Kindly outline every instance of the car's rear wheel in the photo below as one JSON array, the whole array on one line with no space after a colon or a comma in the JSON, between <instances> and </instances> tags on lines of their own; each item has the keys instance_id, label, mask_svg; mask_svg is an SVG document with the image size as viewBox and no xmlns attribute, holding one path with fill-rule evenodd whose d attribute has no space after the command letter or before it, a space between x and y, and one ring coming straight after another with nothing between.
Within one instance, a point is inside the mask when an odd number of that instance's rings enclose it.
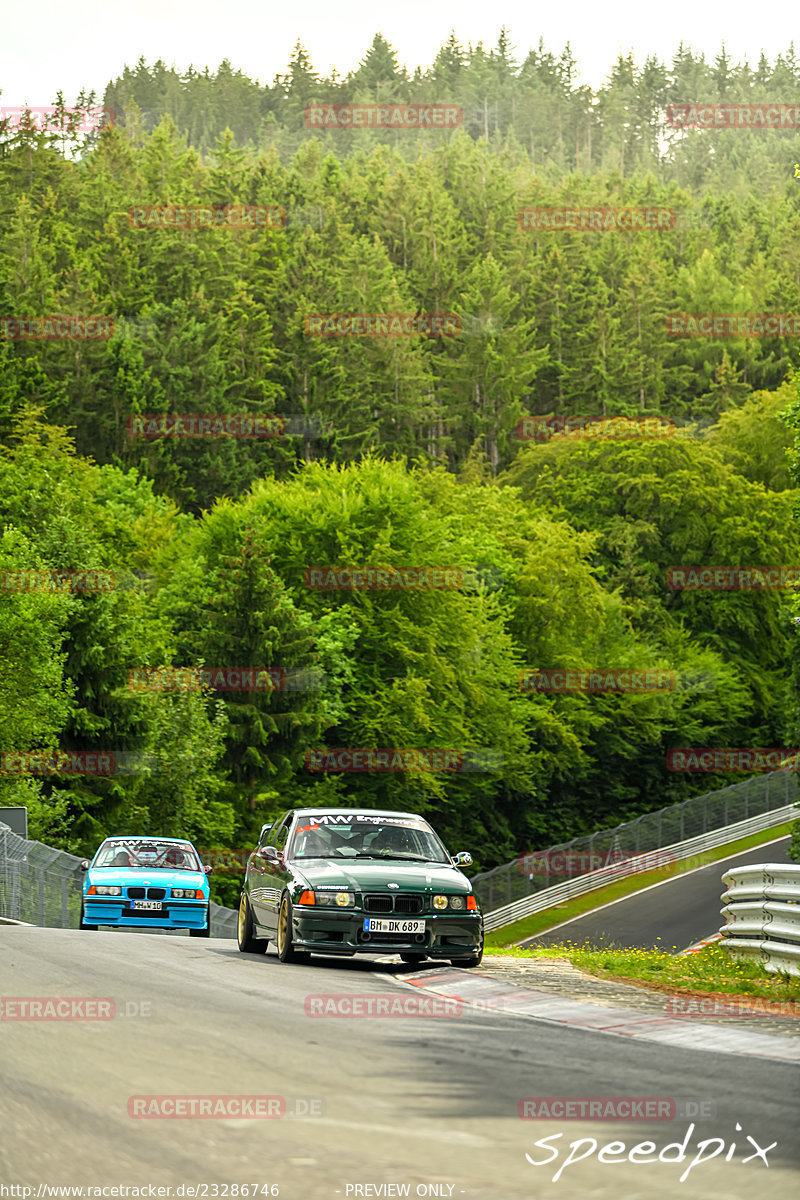
<instances>
[{"instance_id":1,"label":"car's rear wheel","mask_svg":"<svg viewBox=\"0 0 800 1200\"><path fill-rule=\"evenodd\" d=\"M310 951L299 951L294 948L292 940L292 905L288 894L284 893L281 902L278 920L277 935L277 944L278 956L281 962L308 962L310 958Z\"/></svg>"},{"instance_id":2,"label":"car's rear wheel","mask_svg":"<svg viewBox=\"0 0 800 1200\"><path fill-rule=\"evenodd\" d=\"M402 953L401 951L400 957L403 962L409 964L419 964L427 960L428 956L424 954Z\"/></svg>"},{"instance_id":3,"label":"car's rear wheel","mask_svg":"<svg viewBox=\"0 0 800 1200\"><path fill-rule=\"evenodd\" d=\"M253 933L253 924L251 908L246 894L242 892L239 905L237 925L237 940L239 950L244 953L264 953L268 945L268 939L256 938Z\"/></svg>"}]
</instances>

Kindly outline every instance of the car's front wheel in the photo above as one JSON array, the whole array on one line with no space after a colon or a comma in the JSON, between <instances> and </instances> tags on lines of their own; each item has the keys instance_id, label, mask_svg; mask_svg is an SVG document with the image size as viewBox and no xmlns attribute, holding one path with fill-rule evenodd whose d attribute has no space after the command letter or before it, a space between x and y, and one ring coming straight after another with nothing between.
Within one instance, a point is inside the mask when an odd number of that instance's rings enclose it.
<instances>
[{"instance_id":1,"label":"car's front wheel","mask_svg":"<svg viewBox=\"0 0 800 1200\"><path fill-rule=\"evenodd\" d=\"M278 956L281 962L309 962L311 952L295 950L292 940L292 905L288 894L284 893L281 902L278 920L277 935L277 944Z\"/></svg>"},{"instance_id":2,"label":"car's front wheel","mask_svg":"<svg viewBox=\"0 0 800 1200\"><path fill-rule=\"evenodd\" d=\"M481 938L479 947L476 952L468 957L458 958L450 958L451 966L470 969L479 966L482 960L484 948L484 937L483 930L481 930Z\"/></svg>"},{"instance_id":3,"label":"car's front wheel","mask_svg":"<svg viewBox=\"0 0 800 1200\"><path fill-rule=\"evenodd\" d=\"M407 964L414 965L420 964L427 960L428 955L422 954L404 953L400 952L400 957L403 962Z\"/></svg>"},{"instance_id":4,"label":"car's front wheel","mask_svg":"<svg viewBox=\"0 0 800 1200\"><path fill-rule=\"evenodd\" d=\"M256 938L253 933L253 924L251 908L246 894L242 892L239 905L237 925L237 940L239 950L244 953L264 953L268 945L268 939Z\"/></svg>"}]
</instances>

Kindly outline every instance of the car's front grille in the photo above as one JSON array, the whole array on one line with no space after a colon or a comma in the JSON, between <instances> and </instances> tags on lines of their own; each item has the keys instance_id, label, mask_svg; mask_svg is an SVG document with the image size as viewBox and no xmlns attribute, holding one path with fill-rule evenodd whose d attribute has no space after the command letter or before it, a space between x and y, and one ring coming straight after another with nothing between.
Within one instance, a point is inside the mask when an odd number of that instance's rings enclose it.
<instances>
[{"instance_id":1,"label":"car's front grille","mask_svg":"<svg viewBox=\"0 0 800 1200\"><path fill-rule=\"evenodd\" d=\"M424 905L424 898L421 894L405 893L394 895L382 893L378 894L366 894L364 898L364 910L373 913L418 913L423 911Z\"/></svg>"},{"instance_id":2,"label":"car's front grille","mask_svg":"<svg viewBox=\"0 0 800 1200\"><path fill-rule=\"evenodd\" d=\"M140 899L163 900L166 895L166 889L162 887L150 887L146 889L139 886L131 886L126 889L129 899Z\"/></svg>"},{"instance_id":3,"label":"car's front grille","mask_svg":"<svg viewBox=\"0 0 800 1200\"><path fill-rule=\"evenodd\" d=\"M154 900L163 900L166 895L166 889L162 887L149 887L147 890L147 899Z\"/></svg>"},{"instance_id":4,"label":"car's front grille","mask_svg":"<svg viewBox=\"0 0 800 1200\"><path fill-rule=\"evenodd\" d=\"M127 894L130 899L145 899L145 889L142 887L127 887Z\"/></svg>"}]
</instances>

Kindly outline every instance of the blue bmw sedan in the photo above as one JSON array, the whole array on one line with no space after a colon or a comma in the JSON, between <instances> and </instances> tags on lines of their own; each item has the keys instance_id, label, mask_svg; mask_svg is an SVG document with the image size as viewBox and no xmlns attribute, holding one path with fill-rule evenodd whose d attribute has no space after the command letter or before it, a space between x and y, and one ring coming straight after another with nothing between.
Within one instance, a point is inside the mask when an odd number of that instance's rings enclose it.
<instances>
[{"instance_id":1,"label":"blue bmw sedan","mask_svg":"<svg viewBox=\"0 0 800 1200\"><path fill-rule=\"evenodd\" d=\"M204 866L193 844L186 839L139 837L110 837L102 843L91 862L85 859L81 866L85 872L80 919L80 929L96 929L101 926L152 927L171 929L187 928L191 936L210 937L208 866Z\"/></svg>"}]
</instances>

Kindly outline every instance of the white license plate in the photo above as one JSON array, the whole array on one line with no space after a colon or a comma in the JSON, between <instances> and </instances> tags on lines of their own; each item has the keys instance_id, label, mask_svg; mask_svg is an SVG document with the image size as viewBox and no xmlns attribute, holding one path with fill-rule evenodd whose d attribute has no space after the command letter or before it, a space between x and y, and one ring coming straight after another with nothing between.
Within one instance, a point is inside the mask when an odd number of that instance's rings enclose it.
<instances>
[{"instance_id":1,"label":"white license plate","mask_svg":"<svg viewBox=\"0 0 800 1200\"><path fill-rule=\"evenodd\" d=\"M132 902L134 910L162 910L163 906L161 901L140 900L136 900Z\"/></svg>"},{"instance_id":2,"label":"white license plate","mask_svg":"<svg viewBox=\"0 0 800 1200\"><path fill-rule=\"evenodd\" d=\"M385 933L416 934L425 932L425 920L410 920L375 918L365 918L363 927L365 931Z\"/></svg>"}]
</instances>

